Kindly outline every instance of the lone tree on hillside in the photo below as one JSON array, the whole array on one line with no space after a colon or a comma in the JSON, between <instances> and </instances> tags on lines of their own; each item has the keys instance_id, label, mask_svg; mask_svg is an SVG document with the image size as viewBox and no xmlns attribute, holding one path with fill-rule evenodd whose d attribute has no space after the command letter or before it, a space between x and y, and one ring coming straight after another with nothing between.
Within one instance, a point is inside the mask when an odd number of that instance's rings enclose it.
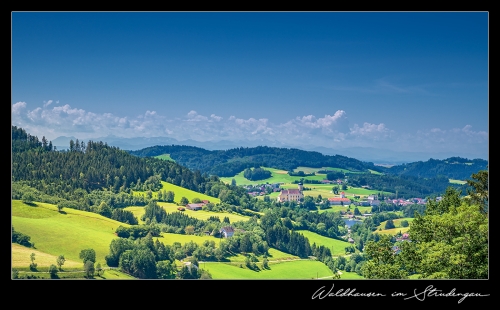
<instances>
[{"instance_id":1,"label":"lone tree on hillside","mask_svg":"<svg viewBox=\"0 0 500 310\"><path fill-rule=\"evenodd\" d=\"M95 265L95 271L97 272L97 276L100 276L101 271L103 271L103 270L100 263L97 263L96 267Z\"/></svg>"},{"instance_id":2,"label":"lone tree on hillside","mask_svg":"<svg viewBox=\"0 0 500 310\"><path fill-rule=\"evenodd\" d=\"M33 262L35 261L35 253L31 253L30 258L31 262L30 267L31 270L36 270L37 266L37 263Z\"/></svg>"},{"instance_id":3,"label":"lone tree on hillside","mask_svg":"<svg viewBox=\"0 0 500 310\"><path fill-rule=\"evenodd\" d=\"M34 196L32 192L27 192L23 194L21 200L22 198L22 202L26 204L33 204L34 200L35 200Z\"/></svg>"},{"instance_id":4,"label":"lone tree on hillside","mask_svg":"<svg viewBox=\"0 0 500 310\"><path fill-rule=\"evenodd\" d=\"M84 265L84 269L85 275L87 278L92 278L94 275L95 270L94 263L93 261L89 260L87 260Z\"/></svg>"},{"instance_id":5,"label":"lone tree on hillside","mask_svg":"<svg viewBox=\"0 0 500 310\"><path fill-rule=\"evenodd\" d=\"M57 267L53 264L51 264L49 268L49 273L51 278L58 278L57 275L58 271Z\"/></svg>"},{"instance_id":6,"label":"lone tree on hillside","mask_svg":"<svg viewBox=\"0 0 500 310\"><path fill-rule=\"evenodd\" d=\"M182 197L179 204L182 205L187 205L189 202L187 198L186 197Z\"/></svg>"},{"instance_id":7,"label":"lone tree on hillside","mask_svg":"<svg viewBox=\"0 0 500 310\"><path fill-rule=\"evenodd\" d=\"M59 255L59 256L56 261L57 263L58 268L59 266L59 270L62 270L62 266L65 262L65 260L64 255Z\"/></svg>"},{"instance_id":8,"label":"lone tree on hillside","mask_svg":"<svg viewBox=\"0 0 500 310\"><path fill-rule=\"evenodd\" d=\"M80 259L82 259L84 264L88 261L92 261L94 263L96 260L96 254L94 249L84 249L83 251L82 249L79 255Z\"/></svg>"},{"instance_id":9,"label":"lone tree on hillside","mask_svg":"<svg viewBox=\"0 0 500 310\"><path fill-rule=\"evenodd\" d=\"M395 228L395 224L394 224L393 220L390 219L389 221L388 219L385 225L385 229L390 229Z\"/></svg>"}]
</instances>

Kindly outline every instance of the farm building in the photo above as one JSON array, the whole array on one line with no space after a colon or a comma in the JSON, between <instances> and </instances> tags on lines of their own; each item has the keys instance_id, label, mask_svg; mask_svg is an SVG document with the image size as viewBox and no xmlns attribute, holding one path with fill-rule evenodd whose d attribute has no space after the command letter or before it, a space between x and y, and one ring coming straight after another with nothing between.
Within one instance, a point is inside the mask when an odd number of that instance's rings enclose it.
<instances>
[{"instance_id":1,"label":"farm building","mask_svg":"<svg viewBox=\"0 0 500 310\"><path fill-rule=\"evenodd\" d=\"M203 204L187 204L186 207L186 209L195 211L199 210L203 210L202 209Z\"/></svg>"},{"instance_id":2,"label":"farm building","mask_svg":"<svg viewBox=\"0 0 500 310\"><path fill-rule=\"evenodd\" d=\"M230 226L226 226L221 228L220 233L226 238L232 237L234 233L234 231L233 227Z\"/></svg>"},{"instance_id":3,"label":"farm building","mask_svg":"<svg viewBox=\"0 0 500 310\"><path fill-rule=\"evenodd\" d=\"M367 199L371 206L376 206L380 205L380 201L378 200L378 196L376 195L369 195L367 198Z\"/></svg>"}]
</instances>

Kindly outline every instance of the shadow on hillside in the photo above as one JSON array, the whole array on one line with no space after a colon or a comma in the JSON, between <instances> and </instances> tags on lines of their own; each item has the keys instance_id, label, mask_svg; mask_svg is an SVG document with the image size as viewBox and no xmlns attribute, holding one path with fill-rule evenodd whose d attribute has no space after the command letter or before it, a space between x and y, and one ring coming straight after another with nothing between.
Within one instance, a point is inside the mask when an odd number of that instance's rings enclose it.
<instances>
[{"instance_id":1,"label":"shadow on hillside","mask_svg":"<svg viewBox=\"0 0 500 310\"><path fill-rule=\"evenodd\" d=\"M37 207L38 205L36 203L32 202L24 202L25 204L30 206L33 207Z\"/></svg>"},{"instance_id":2,"label":"shadow on hillside","mask_svg":"<svg viewBox=\"0 0 500 310\"><path fill-rule=\"evenodd\" d=\"M62 210L58 212L61 214L65 215L68 213Z\"/></svg>"}]
</instances>

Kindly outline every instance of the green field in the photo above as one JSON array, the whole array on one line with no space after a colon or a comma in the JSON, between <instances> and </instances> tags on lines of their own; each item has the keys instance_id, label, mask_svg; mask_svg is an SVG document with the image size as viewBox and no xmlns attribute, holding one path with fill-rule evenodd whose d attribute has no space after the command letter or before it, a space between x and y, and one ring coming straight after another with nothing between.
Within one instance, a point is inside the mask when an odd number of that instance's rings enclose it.
<instances>
[{"instance_id":1,"label":"green field","mask_svg":"<svg viewBox=\"0 0 500 310\"><path fill-rule=\"evenodd\" d=\"M327 167L315 168L311 167L300 166L295 169L292 171L297 172L302 171L307 174L312 173L312 172L316 173L321 170L325 170L329 171L336 172L353 173L352 172L346 169L329 167ZM326 177L326 174L322 174L322 175Z\"/></svg>"},{"instance_id":2,"label":"green field","mask_svg":"<svg viewBox=\"0 0 500 310\"><path fill-rule=\"evenodd\" d=\"M318 211L319 213L326 212L338 212L342 211L346 212L348 208L348 206L334 205L330 207L332 208L327 209L323 209ZM362 214L371 212L371 206L356 206L352 204L349 207L351 211L354 211L355 208L359 208L358 209Z\"/></svg>"},{"instance_id":3,"label":"green field","mask_svg":"<svg viewBox=\"0 0 500 310\"><path fill-rule=\"evenodd\" d=\"M104 257L109 253L109 245L113 239L118 238L114 233L117 227L129 225L104 217L95 213L66 208L59 212L56 205L37 202L32 205L25 204L19 200L12 200L12 223L16 231L23 233L31 237L31 241L35 243L36 248L28 248L12 243L12 267L16 268L25 275L29 274L30 254L35 252L35 261L38 265L39 273L31 273L43 278L50 278L46 271L50 265L55 264L58 256L62 254L67 258L62 270L66 273L60 273L61 278L82 278L83 274L80 270L83 266L79 254L82 249L91 248L95 250L97 262L106 268ZM239 268L240 263L244 265L245 256L240 254L229 258L231 265L224 263L206 263L214 279L301 279L326 278L331 277L331 271L321 262L309 260L293 260L299 257L274 249L269 249L269 268L257 272L244 268ZM221 239L209 236L181 235L177 234L163 233L161 237L155 238L167 245L176 242L183 244L191 241L200 244L207 240L216 242L216 247ZM206 219L211 216L215 215L222 219L227 216L231 222L246 220L250 217L232 213L222 212L195 211L186 210L185 214L200 219ZM326 238L308 231L300 231L313 243L320 244L328 244L335 250L342 241ZM100 276L95 279L134 279L114 269L108 269ZM168 212L179 212L176 204L158 203ZM133 206L125 209L132 211L139 220L145 208ZM209 200L215 202L213 197L198 195L194 192L184 189L186 194L190 192L196 196L184 196L189 199L196 197ZM176 189L175 185L162 182L166 190ZM258 265L262 267L262 256Z\"/></svg>"},{"instance_id":4,"label":"green field","mask_svg":"<svg viewBox=\"0 0 500 310\"><path fill-rule=\"evenodd\" d=\"M91 248L95 250L96 254L96 260L104 266L105 262L104 258L109 252L109 245L113 239L118 238L114 233L116 229L119 225L126 226L130 225L110 219L94 213L71 209L66 208L60 213L55 205L37 202L35 206L26 205L19 200L12 200L12 224L15 230L25 234L31 237L31 241L35 243L36 250L48 254L55 256L64 255L67 260L80 262L79 254L81 250Z\"/></svg>"},{"instance_id":5,"label":"green field","mask_svg":"<svg viewBox=\"0 0 500 310\"><path fill-rule=\"evenodd\" d=\"M33 248L29 248L12 242L12 268L25 268L29 269L29 265L31 264L30 255L35 252L35 262L38 266L38 268L47 268L53 264L57 266L56 261L59 255L54 255L45 253L40 251ZM67 268L72 269L76 268L83 269L83 264L81 260L78 261L66 259L64 264L62 267L63 269Z\"/></svg>"},{"instance_id":6,"label":"green field","mask_svg":"<svg viewBox=\"0 0 500 310\"><path fill-rule=\"evenodd\" d=\"M262 167L263 169L271 171L272 175L271 177L263 180L255 181L251 181L247 179L243 176L244 171L242 171L233 177L222 177L219 179L228 184L231 184L232 179L235 179L237 185L253 185L269 183L269 184L278 183L291 183L294 181L299 181L303 177L293 176L289 176L287 172L288 171L271 168L266 167ZM325 179L324 173L319 175L306 177L303 179L314 180L321 180Z\"/></svg>"},{"instance_id":7,"label":"green field","mask_svg":"<svg viewBox=\"0 0 500 310\"><path fill-rule=\"evenodd\" d=\"M366 279L362 276L361 276L354 272L351 272L341 271L341 279L351 280L364 279Z\"/></svg>"},{"instance_id":8,"label":"green field","mask_svg":"<svg viewBox=\"0 0 500 310\"><path fill-rule=\"evenodd\" d=\"M98 278L97 276L94 278L99 279L118 279L122 280L137 279L116 269L111 269L109 270L105 270Z\"/></svg>"},{"instance_id":9,"label":"green field","mask_svg":"<svg viewBox=\"0 0 500 310\"><path fill-rule=\"evenodd\" d=\"M215 204L220 203L220 199L190 190L161 180L162 186L162 190L174 192L174 202L179 203L182 197L185 197L191 202L193 198L198 198L201 200L209 200L210 202ZM146 195L146 191L133 191L133 195ZM158 197L158 192L153 192L153 197Z\"/></svg>"},{"instance_id":10,"label":"green field","mask_svg":"<svg viewBox=\"0 0 500 310\"><path fill-rule=\"evenodd\" d=\"M284 252L274 248L269 248L268 253L268 260L277 261L290 260L294 260L299 259L299 257L295 255ZM227 257L227 259L231 262L237 262L241 263L245 262L247 256L243 254L239 254ZM259 261L262 261L263 257L262 255L258 257Z\"/></svg>"},{"instance_id":11,"label":"green field","mask_svg":"<svg viewBox=\"0 0 500 310\"><path fill-rule=\"evenodd\" d=\"M393 221L396 227L397 228L388 229L384 229L385 226L387 221L381 222L376 231L377 233L388 234L394 235L401 231L401 233L407 232L409 229L414 218L401 218L399 219L394 219ZM404 220L406 220L409 222L410 226L406 227L402 227L400 222Z\"/></svg>"},{"instance_id":12,"label":"green field","mask_svg":"<svg viewBox=\"0 0 500 310\"><path fill-rule=\"evenodd\" d=\"M382 192L377 190L373 190L348 186L349 187L345 190L340 189L339 192L345 192L346 198L350 198L352 199L354 195L359 196L367 196L379 193L392 194L388 192ZM307 183L303 186L312 190L308 190L304 191L305 196L309 192L315 191L321 193L322 197L326 197L326 194L330 194L333 195L332 190L335 185L333 184L307 184ZM297 184L283 184L281 187L285 189L290 189L297 188ZM338 195L334 195L335 197L339 197Z\"/></svg>"},{"instance_id":13,"label":"green field","mask_svg":"<svg viewBox=\"0 0 500 310\"><path fill-rule=\"evenodd\" d=\"M322 236L316 233L306 230L297 230L298 233L300 233L306 237L311 245L315 243L317 247L322 245L330 249L332 253L332 256L341 256L345 255L345 248L352 245L351 243L344 241Z\"/></svg>"},{"instance_id":14,"label":"green field","mask_svg":"<svg viewBox=\"0 0 500 310\"><path fill-rule=\"evenodd\" d=\"M209 271L213 279L311 279L332 277L332 272L325 264L319 261L311 260L297 260L293 261L269 262L269 269L263 269L261 261L257 265L260 269L260 271L254 271L247 268L244 263L242 264L243 268L239 268L239 264L223 263L210 263L208 262L200 264L200 267Z\"/></svg>"},{"instance_id":15,"label":"green field","mask_svg":"<svg viewBox=\"0 0 500 310\"><path fill-rule=\"evenodd\" d=\"M458 184L462 185L468 183L465 181L461 180L449 179L449 182L453 184Z\"/></svg>"},{"instance_id":16,"label":"green field","mask_svg":"<svg viewBox=\"0 0 500 310\"><path fill-rule=\"evenodd\" d=\"M218 216L221 221L226 217L228 217L231 223L239 221L246 221L250 219L250 217L234 213L224 212L216 212L200 210L196 211L190 210L181 211L177 210L178 206L175 204L162 202L158 202L158 205L165 209L167 213L177 212L181 212L191 217L196 218L202 220L207 220L211 216ZM144 212L144 207L131 206L123 209L130 211L136 216L140 223L144 223L140 220Z\"/></svg>"},{"instance_id":17,"label":"green field","mask_svg":"<svg viewBox=\"0 0 500 310\"><path fill-rule=\"evenodd\" d=\"M175 162L175 160L170 157L170 154L161 154L163 155L154 156L154 157L159 159L171 161Z\"/></svg>"}]
</instances>

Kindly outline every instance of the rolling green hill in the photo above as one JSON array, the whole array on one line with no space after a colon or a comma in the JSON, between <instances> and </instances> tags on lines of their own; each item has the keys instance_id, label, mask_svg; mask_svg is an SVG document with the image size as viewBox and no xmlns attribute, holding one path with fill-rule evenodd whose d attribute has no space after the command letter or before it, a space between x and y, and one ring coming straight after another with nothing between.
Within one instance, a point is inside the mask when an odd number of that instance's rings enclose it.
<instances>
[{"instance_id":1,"label":"rolling green hill","mask_svg":"<svg viewBox=\"0 0 500 310\"><path fill-rule=\"evenodd\" d=\"M273 263L269 263L269 269L262 268L262 264L257 264L261 271L254 271L247 268L241 268L238 264L208 263L202 267L207 269L212 275L213 279L311 279L332 277L332 272L326 265L318 261L310 260L297 260L293 261L284 261Z\"/></svg>"},{"instance_id":2,"label":"rolling green hill","mask_svg":"<svg viewBox=\"0 0 500 310\"><path fill-rule=\"evenodd\" d=\"M302 234L309 239L310 244L316 243L317 247L323 245L331 250L332 256L338 256L345 255L345 248L352 245L349 242L335 239L319 235L319 234L306 230L298 230L298 232Z\"/></svg>"},{"instance_id":3,"label":"rolling green hill","mask_svg":"<svg viewBox=\"0 0 500 310\"><path fill-rule=\"evenodd\" d=\"M81 250L91 248L95 250L96 254L96 260L103 265L105 264L105 257L109 252L109 246L112 240L118 237L114 234L117 227L121 225L128 226L128 225L102 216L94 213L66 208L59 212L56 206L51 204L36 202L35 207L25 204L19 200L12 200L12 224L16 230L31 237L31 241L35 243L36 250L55 256L64 255L67 260L80 262L79 254Z\"/></svg>"},{"instance_id":4,"label":"rolling green hill","mask_svg":"<svg viewBox=\"0 0 500 310\"><path fill-rule=\"evenodd\" d=\"M238 221L245 221L250 219L250 217L240 215L235 213L223 212L214 212L201 210L195 211L186 209L185 211L181 211L177 210L178 206L176 204L160 202L159 201L158 205L165 209L167 213L176 212L181 212L189 216L202 220L206 220L212 216L217 216L222 220L226 217L228 217L231 223ZM138 219L140 223L142 223L141 218L144 213L144 207L131 206L124 209L132 212Z\"/></svg>"},{"instance_id":5,"label":"rolling green hill","mask_svg":"<svg viewBox=\"0 0 500 310\"><path fill-rule=\"evenodd\" d=\"M179 203L182 197L185 197L191 202L193 198L198 198L201 200L208 200L212 203L220 203L220 198L213 197L185 188L181 187L165 181L161 181L162 186L161 190L174 192L174 202ZM146 195L146 191L133 191L133 195ZM156 192L152 192L154 198L158 198L158 191L154 191Z\"/></svg>"}]
</instances>

